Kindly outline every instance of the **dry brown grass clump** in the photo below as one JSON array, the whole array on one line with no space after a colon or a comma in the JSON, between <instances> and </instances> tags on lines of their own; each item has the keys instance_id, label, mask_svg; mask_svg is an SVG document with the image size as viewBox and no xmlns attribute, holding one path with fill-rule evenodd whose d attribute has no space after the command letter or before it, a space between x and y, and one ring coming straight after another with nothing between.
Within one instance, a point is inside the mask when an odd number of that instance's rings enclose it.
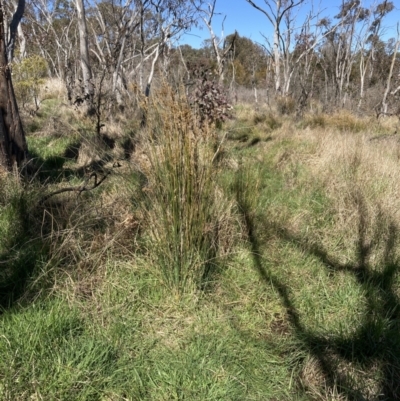
<instances>
[{"instance_id":1,"label":"dry brown grass clump","mask_svg":"<svg viewBox=\"0 0 400 401\"><path fill-rule=\"evenodd\" d=\"M41 273L35 278L36 282L32 284L33 289L40 292L48 286L54 291L65 293L68 298L90 298L96 287L100 286L106 275L105 268L110 260L117 261L121 259L132 258L136 249L136 239L140 231L142 216L132 209L131 199L134 188L127 184L122 184L130 178L130 174L126 172L120 173L114 172L97 188L90 192L79 194L75 191L53 196L36 207L35 216L38 234L47 250L47 255Z\"/></svg>"},{"instance_id":2,"label":"dry brown grass clump","mask_svg":"<svg viewBox=\"0 0 400 401\"><path fill-rule=\"evenodd\" d=\"M286 96L276 97L275 101L277 112L281 115L290 115L295 113L297 104L295 99L289 96L285 97Z\"/></svg>"},{"instance_id":3,"label":"dry brown grass clump","mask_svg":"<svg viewBox=\"0 0 400 401\"><path fill-rule=\"evenodd\" d=\"M41 87L40 92L40 96L42 100L49 99L59 99L67 102L67 92L65 82L60 79L56 78L47 78L45 82Z\"/></svg>"},{"instance_id":4,"label":"dry brown grass clump","mask_svg":"<svg viewBox=\"0 0 400 401\"><path fill-rule=\"evenodd\" d=\"M325 128L334 130L342 132L365 132L371 129L371 126L375 126L377 128L376 120L365 118L360 118L349 112L344 110L331 114L319 113L306 115L302 123L303 126L313 128Z\"/></svg>"}]
</instances>

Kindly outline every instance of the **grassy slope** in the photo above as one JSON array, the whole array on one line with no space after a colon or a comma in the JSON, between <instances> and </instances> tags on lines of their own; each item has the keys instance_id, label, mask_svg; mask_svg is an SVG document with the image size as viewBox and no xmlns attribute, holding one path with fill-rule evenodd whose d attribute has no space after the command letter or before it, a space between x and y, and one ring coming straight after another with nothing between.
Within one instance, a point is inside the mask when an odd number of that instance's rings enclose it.
<instances>
[{"instance_id":1,"label":"grassy slope","mask_svg":"<svg viewBox=\"0 0 400 401\"><path fill-rule=\"evenodd\" d=\"M400 376L399 302L398 245L398 145L392 137L384 138L381 127L342 115L338 129L332 117L309 117L298 123L266 112L253 116L248 108L237 109L237 120L225 128L230 131L225 147L224 169L219 179L226 197L236 203L237 231L243 233L212 287L205 293L193 293L177 297L159 283L146 256L135 250L135 230L128 229L115 240L106 225L119 232L140 212L128 210L132 192L124 198L127 179L134 179L130 173L114 174L96 194L91 192L85 199L106 216L103 220L88 214L84 225L73 219L75 207L62 233L68 232L64 245L69 251L57 253L58 260L75 254L77 265L48 264L53 289L36 298L23 299L4 311L0 317L0 400L318 400L400 399L398 384ZM33 135L27 141L44 163L64 155L69 142L54 135L42 140ZM79 180L72 172L55 176L64 181ZM59 162L73 171L73 160ZM49 152L48 143L60 144Z\"/></svg>"}]
</instances>

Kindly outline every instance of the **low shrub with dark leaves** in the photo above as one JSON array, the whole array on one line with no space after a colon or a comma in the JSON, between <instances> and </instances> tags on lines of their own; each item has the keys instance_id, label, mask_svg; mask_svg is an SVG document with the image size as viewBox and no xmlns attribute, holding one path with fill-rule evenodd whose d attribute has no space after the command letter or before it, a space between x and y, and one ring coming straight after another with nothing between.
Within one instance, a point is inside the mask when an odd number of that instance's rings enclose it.
<instances>
[{"instance_id":1,"label":"low shrub with dark leaves","mask_svg":"<svg viewBox=\"0 0 400 401\"><path fill-rule=\"evenodd\" d=\"M192 107L199 113L200 121L202 124L207 123L219 125L227 119L231 117L232 106L230 105L222 87L213 79L211 74L206 71L197 69L191 72L194 77L194 84L193 89L189 96L189 101Z\"/></svg>"}]
</instances>

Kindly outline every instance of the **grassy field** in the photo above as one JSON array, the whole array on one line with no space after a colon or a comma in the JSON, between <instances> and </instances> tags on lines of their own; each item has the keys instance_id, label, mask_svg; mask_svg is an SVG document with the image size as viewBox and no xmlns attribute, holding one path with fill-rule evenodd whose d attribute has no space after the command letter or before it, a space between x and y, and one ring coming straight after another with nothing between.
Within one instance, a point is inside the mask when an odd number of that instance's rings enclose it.
<instances>
[{"instance_id":1,"label":"grassy field","mask_svg":"<svg viewBox=\"0 0 400 401\"><path fill-rule=\"evenodd\" d=\"M0 177L0 400L336 400L400 400L400 321L399 228L400 224L399 175L400 143L395 133L397 121L360 118L342 112L336 114L310 113L299 119L265 108L237 104L233 117L219 130L195 127L187 109L168 92L155 104L146 129L122 116L106 120L102 138L95 135L93 122L49 96L35 117L26 117L29 149L40 169L28 183L14 177ZM88 189L104 176L104 180L96 189L53 193L67 187Z\"/></svg>"}]
</instances>

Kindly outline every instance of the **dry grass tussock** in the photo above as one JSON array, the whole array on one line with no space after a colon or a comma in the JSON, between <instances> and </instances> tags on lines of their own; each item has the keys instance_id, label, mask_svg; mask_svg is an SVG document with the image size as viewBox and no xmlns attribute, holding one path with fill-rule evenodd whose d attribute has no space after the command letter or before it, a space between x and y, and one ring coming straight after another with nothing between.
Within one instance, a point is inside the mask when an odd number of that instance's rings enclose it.
<instances>
[{"instance_id":1,"label":"dry grass tussock","mask_svg":"<svg viewBox=\"0 0 400 401\"><path fill-rule=\"evenodd\" d=\"M107 183L108 189L100 194L85 193L77 197L76 193L68 193L53 197L35 210L38 234L48 249L48 258L43 269L43 275L38 276L37 281L47 280L54 283L52 290L61 292L65 290L78 296L87 297L90 293L85 283L99 280L103 273L103 268L110 258L118 259L127 255L131 256L134 249L135 240L140 226L139 218L133 213L131 207L129 190L124 191L120 189L116 191L111 182ZM65 274L67 284L59 277L62 270ZM119 177L113 177L109 180L117 181Z\"/></svg>"},{"instance_id":2,"label":"dry grass tussock","mask_svg":"<svg viewBox=\"0 0 400 401\"><path fill-rule=\"evenodd\" d=\"M141 169L147 179L144 191L144 207L146 211L149 230L149 250L153 265L158 267L161 279L166 285L180 291L184 291L202 287L211 280L218 264L220 256L231 247L230 216L231 204L225 200L217 180L219 167L216 161L218 149L218 140L215 132L207 125L201 125L197 117L189 107L185 99L167 87L163 87L160 92L154 95L147 106L147 120L141 146L143 157L139 161Z\"/></svg>"},{"instance_id":3,"label":"dry grass tussock","mask_svg":"<svg viewBox=\"0 0 400 401\"><path fill-rule=\"evenodd\" d=\"M41 85L40 92L40 99L44 100L53 98L62 100L67 102L67 92L65 84L61 79L55 78L47 78L45 84Z\"/></svg>"},{"instance_id":4,"label":"dry grass tussock","mask_svg":"<svg viewBox=\"0 0 400 401\"><path fill-rule=\"evenodd\" d=\"M29 300L32 296L36 298L47 292L67 294L67 298L90 298L94 290L105 277L105 267L110 259L132 258L136 248L136 238L140 229L142 217L140 212L132 209L132 196L136 183L131 170L127 167L111 171L103 183L92 191L79 193L75 191L65 192L51 196L53 192L66 187L78 187L84 180L81 173L73 176L74 171L69 164L66 170L71 176L69 182L62 179L63 173L61 169L55 177L47 176L48 172L43 171L27 185L10 175L0 178L0 242L4 247L0 246L0 255L17 273L19 268L26 275L18 278L24 293L17 294L21 301ZM107 170L106 166L103 171L96 171L100 179ZM0 277L0 288L9 279ZM86 183L90 188L93 183L93 178ZM44 173L42 179L37 178Z\"/></svg>"},{"instance_id":5,"label":"dry grass tussock","mask_svg":"<svg viewBox=\"0 0 400 401\"><path fill-rule=\"evenodd\" d=\"M364 132L371 129L371 127L378 127L378 123L376 119L372 118L360 118L347 111L340 111L332 114L320 113L311 113L306 115L301 123L301 126L313 128L325 128L331 130L345 132Z\"/></svg>"},{"instance_id":6,"label":"dry grass tussock","mask_svg":"<svg viewBox=\"0 0 400 401\"><path fill-rule=\"evenodd\" d=\"M241 120L250 121L253 119L257 112L256 106L254 104L246 103L242 103L244 104L237 105L235 108L235 117L237 120Z\"/></svg>"}]
</instances>

